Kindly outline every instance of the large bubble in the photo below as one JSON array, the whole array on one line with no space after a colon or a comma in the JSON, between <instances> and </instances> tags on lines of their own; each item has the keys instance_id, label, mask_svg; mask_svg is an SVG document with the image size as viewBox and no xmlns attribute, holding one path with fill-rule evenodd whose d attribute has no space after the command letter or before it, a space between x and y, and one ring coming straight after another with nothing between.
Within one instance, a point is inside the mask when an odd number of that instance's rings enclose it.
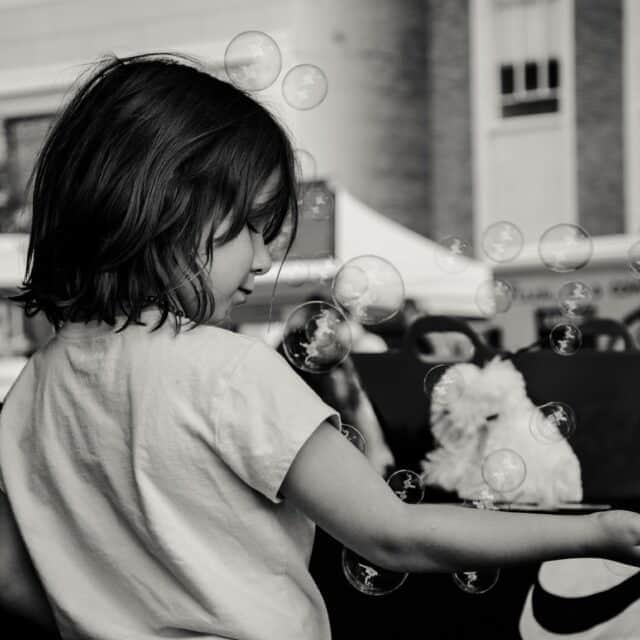
<instances>
[{"instance_id":1,"label":"large bubble","mask_svg":"<svg viewBox=\"0 0 640 640\"><path fill-rule=\"evenodd\" d=\"M351 333L347 320L340 310L323 301L311 301L297 307L287 318L284 329L283 346L286 357L296 368L309 373L327 373L346 360L351 348Z\"/></svg>"},{"instance_id":2,"label":"large bubble","mask_svg":"<svg viewBox=\"0 0 640 640\"><path fill-rule=\"evenodd\" d=\"M575 271L587 265L592 256L593 250L593 242L588 232L578 225L568 224L558 224L548 229L541 235L538 246L539 255L544 265L554 272L565 273Z\"/></svg>"},{"instance_id":3,"label":"large bubble","mask_svg":"<svg viewBox=\"0 0 640 640\"><path fill-rule=\"evenodd\" d=\"M507 221L499 221L489 226L483 234L482 241L482 248L485 254L489 258L495 262L502 263L513 261L520 253L524 244L523 234L517 226Z\"/></svg>"},{"instance_id":4,"label":"large bubble","mask_svg":"<svg viewBox=\"0 0 640 640\"><path fill-rule=\"evenodd\" d=\"M378 596L386 595L398 589L407 579L409 573L399 573L382 568L374 564L347 548L343 548L342 555L342 564L343 572L349 584L365 595Z\"/></svg>"},{"instance_id":5,"label":"large bubble","mask_svg":"<svg viewBox=\"0 0 640 640\"><path fill-rule=\"evenodd\" d=\"M549 336L550 345L555 353L564 356L569 356L575 354L579 349L582 343L582 333L576 325L568 322L563 322L555 325L551 330Z\"/></svg>"},{"instance_id":6,"label":"large bubble","mask_svg":"<svg viewBox=\"0 0 640 640\"><path fill-rule=\"evenodd\" d=\"M322 69L312 64L302 64L294 67L288 71L283 80L282 85L282 91L285 101L292 107L299 110L309 110L314 108L323 102L327 95L328 89L328 80Z\"/></svg>"},{"instance_id":7,"label":"large bubble","mask_svg":"<svg viewBox=\"0 0 640 640\"><path fill-rule=\"evenodd\" d=\"M422 502L424 495L424 485L421 476L411 470L401 469L391 474L387 480L387 483L396 496L406 503L413 504L418 504Z\"/></svg>"},{"instance_id":8,"label":"large bubble","mask_svg":"<svg viewBox=\"0 0 640 640\"><path fill-rule=\"evenodd\" d=\"M548 444L557 442L570 438L575 431L576 425L575 413L572 408L565 403L555 401L546 403L537 407L533 410L530 425L530 429L531 433L535 439L542 443Z\"/></svg>"},{"instance_id":9,"label":"large bubble","mask_svg":"<svg viewBox=\"0 0 640 640\"><path fill-rule=\"evenodd\" d=\"M513 491L519 487L524 481L526 476L526 465L522 457L516 452L511 449L503 448L494 451L485 457L481 469L483 478L490 488L500 493L505 493Z\"/></svg>"},{"instance_id":10,"label":"large bubble","mask_svg":"<svg viewBox=\"0 0 640 640\"><path fill-rule=\"evenodd\" d=\"M511 307L513 301L514 293L513 287L507 281L497 279L480 283L476 291L475 300L477 306L481 313L488 316L492 316L498 313L506 313Z\"/></svg>"},{"instance_id":11,"label":"large bubble","mask_svg":"<svg viewBox=\"0 0 640 640\"><path fill-rule=\"evenodd\" d=\"M268 35L259 31L245 31L235 36L227 46L224 57L225 70L232 84L246 91L259 91L267 88L273 84L281 71L282 59L280 49L274 40Z\"/></svg>"},{"instance_id":12,"label":"large bubble","mask_svg":"<svg viewBox=\"0 0 640 640\"><path fill-rule=\"evenodd\" d=\"M372 255L363 255L350 260L341 267L334 278L332 289L333 300L354 319L364 325L371 325L380 323L393 317L403 307L405 292L402 277L398 270L388 261L380 257Z\"/></svg>"},{"instance_id":13,"label":"large bubble","mask_svg":"<svg viewBox=\"0 0 640 640\"><path fill-rule=\"evenodd\" d=\"M457 587L466 593L477 595L486 593L495 586L498 581L500 574L500 569L481 569L479 570L471 570L459 571L452 574L453 580Z\"/></svg>"},{"instance_id":14,"label":"large bubble","mask_svg":"<svg viewBox=\"0 0 640 640\"><path fill-rule=\"evenodd\" d=\"M558 292L557 296L559 305L562 311L566 316L573 317L583 315L587 310L593 298L593 292L591 287L582 282L576 281L574 282L568 282L562 285Z\"/></svg>"}]
</instances>

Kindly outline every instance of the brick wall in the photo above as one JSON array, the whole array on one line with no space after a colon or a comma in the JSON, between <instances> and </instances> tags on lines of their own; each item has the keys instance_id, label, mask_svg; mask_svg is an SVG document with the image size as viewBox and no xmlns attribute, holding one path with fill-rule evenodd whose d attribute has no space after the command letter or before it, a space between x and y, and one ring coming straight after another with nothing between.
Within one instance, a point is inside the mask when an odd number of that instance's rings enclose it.
<instances>
[{"instance_id":1,"label":"brick wall","mask_svg":"<svg viewBox=\"0 0 640 640\"><path fill-rule=\"evenodd\" d=\"M427 75L428 127L427 138L430 230L435 236L457 235L471 241L473 233L472 204L471 108L470 85L468 0L430 0L427 4Z\"/></svg>"},{"instance_id":2,"label":"brick wall","mask_svg":"<svg viewBox=\"0 0 640 640\"><path fill-rule=\"evenodd\" d=\"M615 234L624 232L623 118L622 69L622 11L621 0L575 0L575 37L578 192L579 221L593 235Z\"/></svg>"}]
</instances>

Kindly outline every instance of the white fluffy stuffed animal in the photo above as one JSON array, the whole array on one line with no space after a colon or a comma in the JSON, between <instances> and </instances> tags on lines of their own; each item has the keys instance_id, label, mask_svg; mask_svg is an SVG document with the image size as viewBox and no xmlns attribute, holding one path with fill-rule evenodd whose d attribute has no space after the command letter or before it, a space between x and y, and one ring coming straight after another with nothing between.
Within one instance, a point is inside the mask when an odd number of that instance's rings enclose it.
<instances>
[{"instance_id":1,"label":"white fluffy stuffed animal","mask_svg":"<svg viewBox=\"0 0 640 640\"><path fill-rule=\"evenodd\" d=\"M517 488L501 492L500 498L509 502L524 502L552 506L565 502L580 502L582 498L581 471L579 461L567 441L558 436L553 443L539 441L533 436L530 427L533 413L539 411L527 396L524 378L511 362L496 357L482 368L470 363L462 363L451 366L446 373L447 381L458 380L458 394L442 394L443 377L434 387L431 405L431 426L437 448L428 454L422 463L424 483L438 486L457 493L461 499L474 499L486 492L487 484L483 478L482 467L485 457L497 450L506 449L514 451L524 460L526 467L524 481ZM542 416L537 416L545 423L545 433L551 433L556 427Z\"/></svg>"}]
</instances>

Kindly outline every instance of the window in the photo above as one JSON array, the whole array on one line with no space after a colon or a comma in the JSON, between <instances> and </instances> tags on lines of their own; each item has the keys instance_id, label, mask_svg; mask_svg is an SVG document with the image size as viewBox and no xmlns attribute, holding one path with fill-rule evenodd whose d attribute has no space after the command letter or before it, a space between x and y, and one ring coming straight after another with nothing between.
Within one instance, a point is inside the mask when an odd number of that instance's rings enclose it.
<instances>
[{"instance_id":1,"label":"window","mask_svg":"<svg viewBox=\"0 0 640 640\"><path fill-rule=\"evenodd\" d=\"M26 188L36 157L51 123L53 115L16 118L0 121L0 192L0 232L28 232L30 227L30 209L29 205L30 195L26 193Z\"/></svg>"},{"instance_id":2,"label":"window","mask_svg":"<svg viewBox=\"0 0 640 640\"><path fill-rule=\"evenodd\" d=\"M502 118L558 112L560 108L560 47L558 27L558 0L494 0L494 27L499 98L498 103Z\"/></svg>"}]
</instances>

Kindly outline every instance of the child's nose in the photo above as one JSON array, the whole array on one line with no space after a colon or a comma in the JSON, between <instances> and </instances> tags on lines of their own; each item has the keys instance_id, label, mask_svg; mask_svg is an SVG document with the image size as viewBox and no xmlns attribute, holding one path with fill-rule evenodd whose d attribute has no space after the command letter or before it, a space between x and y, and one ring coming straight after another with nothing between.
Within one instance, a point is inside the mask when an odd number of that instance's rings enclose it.
<instances>
[{"instance_id":1,"label":"child's nose","mask_svg":"<svg viewBox=\"0 0 640 640\"><path fill-rule=\"evenodd\" d=\"M260 275L266 274L270 269L272 265L272 257L265 244L261 234L255 234L254 251L254 255L252 267L252 271L257 274Z\"/></svg>"}]
</instances>

